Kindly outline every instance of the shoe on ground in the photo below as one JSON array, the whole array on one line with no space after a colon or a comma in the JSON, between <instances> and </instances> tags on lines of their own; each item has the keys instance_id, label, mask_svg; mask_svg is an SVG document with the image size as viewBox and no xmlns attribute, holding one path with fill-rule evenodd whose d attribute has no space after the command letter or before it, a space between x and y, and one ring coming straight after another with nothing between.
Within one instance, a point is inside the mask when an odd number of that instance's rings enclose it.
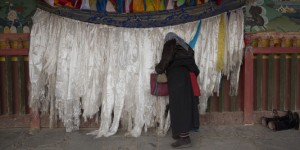
<instances>
[{"instance_id":1,"label":"shoe on ground","mask_svg":"<svg viewBox=\"0 0 300 150\"><path fill-rule=\"evenodd\" d=\"M172 148L178 149L190 147L193 146L191 144L191 140L188 136L188 138L181 138L179 139L175 142L171 144Z\"/></svg>"},{"instance_id":2,"label":"shoe on ground","mask_svg":"<svg viewBox=\"0 0 300 150\"><path fill-rule=\"evenodd\" d=\"M268 128L272 130L276 130L276 127L274 122L273 121L269 121L271 122L268 122Z\"/></svg>"}]
</instances>

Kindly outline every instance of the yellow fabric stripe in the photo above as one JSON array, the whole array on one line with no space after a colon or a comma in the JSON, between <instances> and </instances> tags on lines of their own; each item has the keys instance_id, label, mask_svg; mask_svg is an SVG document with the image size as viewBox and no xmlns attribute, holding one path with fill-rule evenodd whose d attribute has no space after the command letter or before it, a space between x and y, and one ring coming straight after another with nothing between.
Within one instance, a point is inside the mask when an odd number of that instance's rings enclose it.
<instances>
[{"instance_id":1,"label":"yellow fabric stripe","mask_svg":"<svg viewBox=\"0 0 300 150\"><path fill-rule=\"evenodd\" d=\"M11 61L18 61L18 57L11 57Z\"/></svg>"},{"instance_id":2,"label":"yellow fabric stripe","mask_svg":"<svg viewBox=\"0 0 300 150\"><path fill-rule=\"evenodd\" d=\"M158 0L160 1L159 4L159 10L165 10L166 9L165 2L164 0Z\"/></svg>"},{"instance_id":3,"label":"yellow fabric stripe","mask_svg":"<svg viewBox=\"0 0 300 150\"><path fill-rule=\"evenodd\" d=\"M225 29L224 16L222 13L220 20L219 27L218 44L217 61L217 67L216 65L217 70L221 71L224 67L224 59L225 43Z\"/></svg>"},{"instance_id":4,"label":"yellow fabric stripe","mask_svg":"<svg viewBox=\"0 0 300 150\"><path fill-rule=\"evenodd\" d=\"M133 12L144 12L144 0L133 0Z\"/></svg>"},{"instance_id":5,"label":"yellow fabric stripe","mask_svg":"<svg viewBox=\"0 0 300 150\"><path fill-rule=\"evenodd\" d=\"M11 61L18 61L18 57L13 57L12 56ZM5 57L0 57L0 61L6 61ZM29 61L29 60L28 56L25 56L24 59L24 61Z\"/></svg>"},{"instance_id":6,"label":"yellow fabric stripe","mask_svg":"<svg viewBox=\"0 0 300 150\"><path fill-rule=\"evenodd\" d=\"M5 57L0 57L0 61L5 61Z\"/></svg>"},{"instance_id":7,"label":"yellow fabric stripe","mask_svg":"<svg viewBox=\"0 0 300 150\"><path fill-rule=\"evenodd\" d=\"M29 57L27 56L25 56L24 59L24 61L29 61Z\"/></svg>"},{"instance_id":8,"label":"yellow fabric stripe","mask_svg":"<svg viewBox=\"0 0 300 150\"><path fill-rule=\"evenodd\" d=\"M145 1L146 3L146 11L148 12L153 11L157 11L159 8L159 1L157 0L147 0Z\"/></svg>"}]
</instances>

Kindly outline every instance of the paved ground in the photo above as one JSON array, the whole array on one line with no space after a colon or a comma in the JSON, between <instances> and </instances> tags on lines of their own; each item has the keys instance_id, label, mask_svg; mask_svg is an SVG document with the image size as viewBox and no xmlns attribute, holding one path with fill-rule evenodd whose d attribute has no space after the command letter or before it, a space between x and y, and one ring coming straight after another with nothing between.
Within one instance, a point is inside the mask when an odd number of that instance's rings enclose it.
<instances>
[{"instance_id":1,"label":"paved ground","mask_svg":"<svg viewBox=\"0 0 300 150\"><path fill-rule=\"evenodd\" d=\"M85 134L96 129L81 129L78 131L70 133L66 133L64 128L52 129L44 128L33 135L29 134L29 129L19 128L15 128L11 129L0 129L0 150L78 150L165 150L172 149L170 145L173 141L170 134L163 137L157 137L154 132L143 133L143 135L137 138L125 137L123 132L107 138L99 138L95 139L94 136L87 135ZM240 126L202 126L200 132L194 133L191 135L192 139L192 147L186 149L195 150L272 150L300 150L300 131L295 129L274 132L260 125L246 126Z\"/></svg>"}]
</instances>

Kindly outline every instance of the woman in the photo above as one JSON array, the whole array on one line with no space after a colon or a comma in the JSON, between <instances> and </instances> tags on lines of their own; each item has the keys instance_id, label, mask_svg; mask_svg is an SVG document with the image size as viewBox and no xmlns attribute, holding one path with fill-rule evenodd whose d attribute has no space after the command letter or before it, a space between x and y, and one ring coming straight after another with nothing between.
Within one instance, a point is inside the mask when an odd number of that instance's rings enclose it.
<instances>
[{"instance_id":1,"label":"woman","mask_svg":"<svg viewBox=\"0 0 300 150\"><path fill-rule=\"evenodd\" d=\"M194 52L192 48L182 39L174 33L172 31L166 35L165 39L165 43L163 48L162 57L159 63L155 67L155 71L159 74L166 72L168 78L169 100L172 133L172 137L178 141L171 144L172 148L176 148L191 147L191 141L189 135L189 131L194 130L199 128L199 117L198 108L200 92L196 78L199 73L199 69L195 63L194 56Z\"/></svg>"}]
</instances>

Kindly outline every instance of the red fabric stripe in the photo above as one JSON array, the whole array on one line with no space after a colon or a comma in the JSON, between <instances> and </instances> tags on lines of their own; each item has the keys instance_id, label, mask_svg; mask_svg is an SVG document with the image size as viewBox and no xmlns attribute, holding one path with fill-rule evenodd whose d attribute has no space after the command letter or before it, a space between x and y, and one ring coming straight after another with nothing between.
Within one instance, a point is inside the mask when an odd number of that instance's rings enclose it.
<instances>
[{"instance_id":1,"label":"red fabric stripe","mask_svg":"<svg viewBox=\"0 0 300 150\"><path fill-rule=\"evenodd\" d=\"M201 95L200 90L197 79L196 75L192 72L190 72L190 75L192 87L194 95L195 96L200 96Z\"/></svg>"}]
</instances>

